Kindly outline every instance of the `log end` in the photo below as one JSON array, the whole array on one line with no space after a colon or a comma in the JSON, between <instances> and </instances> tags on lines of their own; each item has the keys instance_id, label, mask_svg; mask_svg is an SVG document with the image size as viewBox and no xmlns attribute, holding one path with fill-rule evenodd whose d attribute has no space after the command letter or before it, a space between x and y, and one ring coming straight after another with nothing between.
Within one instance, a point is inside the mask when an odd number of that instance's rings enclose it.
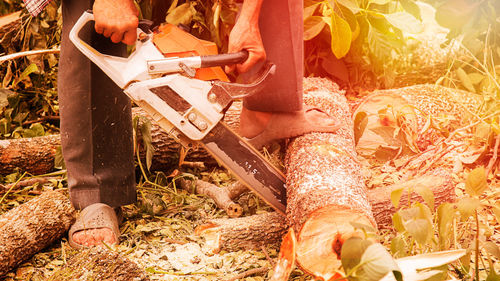
<instances>
[{"instance_id":1,"label":"log end","mask_svg":"<svg viewBox=\"0 0 500 281\"><path fill-rule=\"evenodd\" d=\"M354 228L349 222L354 222L368 225L372 225L371 220L363 214L338 206L332 205L320 209L312 213L303 225L297 238L297 262L303 270L314 276L323 280L329 280L338 274L337 272L341 266L341 261L340 256L342 245L348 238L356 236L363 237L363 232Z\"/></svg>"}]
</instances>

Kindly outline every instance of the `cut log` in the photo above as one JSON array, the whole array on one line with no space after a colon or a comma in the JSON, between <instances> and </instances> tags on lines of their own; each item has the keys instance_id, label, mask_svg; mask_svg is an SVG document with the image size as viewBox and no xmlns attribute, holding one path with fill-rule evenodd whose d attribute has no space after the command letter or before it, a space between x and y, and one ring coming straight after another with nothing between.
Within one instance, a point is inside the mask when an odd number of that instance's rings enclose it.
<instances>
[{"instance_id":1,"label":"cut log","mask_svg":"<svg viewBox=\"0 0 500 281\"><path fill-rule=\"evenodd\" d=\"M475 117L483 102L482 96L469 92L429 84L386 90L377 90L362 99L360 103L354 106L353 117L362 112L367 113L367 125L357 144L357 151L362 155L374 155L376 149L380 146L394 146L404 141L397 133L393 135L380 133L380 128L399 127L406 135L406 140L412 142L414 148L424 150L439 139L444 138L443 131L451 132L460 127L468 124ZM447 118L448 122L442 122L441 130L435 129L439 119ZM386 114L381 114L381 110L387 110Z\"/></svg>"},{"instance_id":2,"label":"cut log","mask_svg":"<svg viewBox=\"0 0 500 281\"><path fill-rule=\"evenodd\" d=\"M57 191L49 191L7 212L0 217L0 277L7 272L63 236L74 221L76 213L67 196Z\"/></svg>"},{"instance_id":3,"label":"cut log","mask_svg":"<svg viewBox=\"0 0 500 281\"><path fill-rule=\"evenodd\" d=\"M223 250L229 251L240 250L258 250L261 245L277 246L281 239L274 236L269 236L269 239L260 235L253 235L245 238L246 243L240 244L240 240L233 237L240 237L229 231L234 225L238 225L237 231L242 233L240 229L246 229L253 228L259 230L264 229L272 233L286 233L288 225L285 223L275 223L285 220L278 213L265 213L249 217L227 219L209 220L198 228L196 234L204 237L213 252L217 252ZM379 229L392 229L392 216L399 208L394 207L391 200L391 190L408 187L414 188L417 184L422 184L422 179L412 179L395 185L382 187L375 189L371 189L367 191L368 200L372 207L372 212ZM433 181L426 180L426 186L431 190L434 195L434 205L436 209L441 203L452 202L456 201L455 187L450 171L438 169L430 172L425 177ZM410 195L410 202L426 202L414 190ZM401 197L400 208L408 205L408 194L406 190ZM218 235L219 229L224 230Z\"/></svg>"},{"instance_id":4,"label":"cut log","mask_svg":"<svg viewBox=\"0 0 500 281\"><path fill-rule=\"evenodd\" d=\"M71 258L67 264L51 275L48 280L53 281L62 281L79 280L83 281L100 280L127 281L143 281L150 280L145 271L133 262L117 253L102 247L93 247L93 248L82 251Z\"/></svg>"},{"instance_id":5,"label":"cut log","mask_svg":"<svg viewBox=\"0 0 500 281\"><path fill-rule=\"evenodd\" d=\"M194 188L196 193L207 196L212 199L213 199L218 208L222 209L226 212L229 217L233 218L241 216L243 212L243 208L238 204L232 201L231 194L229 190L225 187L219 187L215 185L205 181L196 179L197 180L192 180L185 178L178 178L177 183L184 189L190 191Z\"/></svg>"},{"instance_id":6,"label":"cut log","mask_svg":"<svg viewBox=\"0 0 500 281\"><path fill-rule=\"evenodd\" d=\"M60 144L60 139L59 135L49 135L49 136L30 138L25 138L9 140L0 140L0 174L4 175L14 172L16 168L20 168L22 171L26 171L32 174L44 174L53 171L54 167L54 160L57 148Z\"/></svg>"},{"instance_id":7,"label":"cut log","mask_svg":"<svg viewBox=\"0 0 500 281\"><path fill-rule=\"evenodd\" d=\"M60 135L49 135L41 137L16 139L0 140L0 175L5 175L13 172L17 168L35 175L48 173L54 171L54 161L57 149L60 145ZM172 139L159 126L152 124L151 129L152 139L152 143L155 150L151 169L158 171L168 171L178 165L179 152L181 146ZM195 149L189 151L185 159L187 161L200 161L206 164L216 164L216 162L203 148ZM239 112L241 104L236 102L228 111L224 119L232 129L237 130L239 123ZM148 117L141 108L133 108L133 117ZM142 161L145 164L145 151L141 149L140 153ZM140 134L137 138L141 139Z\"/></svg>"},{"instance_id":8,"label":"cut log","mask_svg":"<svg viewBox=\"0 0 500 281\"><path fill-rule=\"evenodd\" d=\"M0 17L0 42L4 40L4 35L8 32L14 31L18 31L21 24L21 15L22 11L18 11L7 15Z\"/></svg>"},{"instance_id":9,"label":"cut log","mask_svg":"<svg viewBox=\"0 0 500 281\"><path fill-rule=\"evenodd\" d=\"M286 233L287 227L284 217L277 213L272 212L250 216L230 219L213 219L202 225L198 226L195 230L195 234L205 238L206 252L217 253L221 250L232 251L237 251L242 249L247 250L253 249L257 250L264 245L276 245L281 241L281 237Z\"/></svg>"},{"instance_id":10,"label":"cut log","mask_svg":"<svg viewBox=\"0 0 500 281\"><path fill-rule=\"evenodd\" d=\"M305 94L304 99L305 103L311 106L319 108L336 118L341 123L341 128L334 133L310 133L294 139L288 146L285 160L287 187L287 219L297 232L297 263L302 269L316 277L328 280L334 276L341 265L340 258L340 252L343 242L353 236L363 235L361 231L354 228L350 222L355 222L376 228L376 224L367 195L364 180L361 174L361 168L355 149L353 126L350 110L346 99L342 91L331 81L329 86L324 79L308 79L304 85Z\"/></svg>"},{"instance_id":11,"label":"cut log","mask_svg":"<svg viewBox=\"0 0 500 281\"><path fill-rule=\"evenodd\" d=\"M429 85L418 85L399 89L377 91L365 98L355 106L354 116L361 111L370 113L377 112L381 109L394 104L408 105L427 113L420 115L418 125L412 125L416 133L425 127L427 117L446 113L449 117L453 117L457 120L466 120L467 112L476 110L481 101L477 96L467 92ZM43 174L53 171L55 152L60 143L58 135L47 136L27 139L4 140L0 141L0 175L12 173L16 167L34 174ZM168 171L178 165L180 146L153 122L151 130L153 146L155 150L151 170ZM239 129L239 114L242 104L236 101L227 112L224 121L234 130ZM191 150L187 154L185 160L203 162L208 165L217 163L205 150L200 148ZM437 130L430 129L419 139L419 145L423 148L436 139L436 134L441 135ZM325 79L315 79L315 83L321 83L321 87L334 87ZM133 108L133 116L148 116L141 108ZM141 159L145 164L145 152L141 149ZM407 114L408 122L412 122L411 114ZM305 79L305 84L309 83L310 79ZM369 133L370 126L364 131ZM357 148L360 148L361 138ZM451 102L445 103L448 98ZM385 100L385 103L376 101ZM411 109L412 115L415 110ZM368 154L373 155L370 151Z\"/></svg>"}]
</instances>

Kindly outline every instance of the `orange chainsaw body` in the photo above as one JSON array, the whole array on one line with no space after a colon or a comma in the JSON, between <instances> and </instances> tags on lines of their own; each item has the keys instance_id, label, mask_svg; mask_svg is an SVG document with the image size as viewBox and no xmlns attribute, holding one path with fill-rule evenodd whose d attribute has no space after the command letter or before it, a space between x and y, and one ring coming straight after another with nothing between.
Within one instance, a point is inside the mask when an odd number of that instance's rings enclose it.
<instances>
[{"instance_id":1,"label":"orange chainsaw body","mask_svg":"<svg viewBox=\"0 0 500 281\"><path fill-rule=\"evenodd\" d=\"M153 42L155 45L165 57L185 57L194 56L213 55L218 54L218 50L216 44L212 42L200 39L177 27L171 24L164 24L159 27L158 31L153 36ZM209 68L201 68L196 70L195 78L202 80L219 80L229 82L229 79L221 67L211 67Z\"/></svg>"}]
</instances>

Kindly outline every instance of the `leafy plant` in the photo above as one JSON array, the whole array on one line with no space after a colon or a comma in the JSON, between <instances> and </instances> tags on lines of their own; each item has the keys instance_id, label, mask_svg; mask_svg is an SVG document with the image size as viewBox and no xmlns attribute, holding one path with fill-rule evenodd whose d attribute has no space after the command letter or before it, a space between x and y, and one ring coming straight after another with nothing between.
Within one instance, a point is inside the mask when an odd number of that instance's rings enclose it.
<instances>
[{"instance_id":1,"label":"leafy plant","mask_svg":"<svg viewBox=\"0 0 500 281\"><path fill-rule=\"evenodd\" d=\"M500 256L500 248L494 242L489 241L490 231L485 218L489 211L496 217L496 223L500 222L500 207L498 203L492 204L484 199L488 191L485 169L481 167L473 170L468 174L464 187L467 195L455 203L445 203L440 205L435 212L429 199L433 198L432 192L425 186L416 186L406 190L410 194L414 189L427 203L414 202L396 212L393 217L393 225L398 234L391 240L391 252L396 257L401 257L453 248L466 249L468 253L461 261L460 265L453 268L460 278L473 278L473 280L483 280L497 276L494 266ZM401 190L394 190L391 195L394 204L397 208L402 195ZM471 264L471 253L474 253L472 266ZM484 271L485 277L479 274ZM449 268L441 268L446 272ZM484 262L488 261L488 267Z\"/></svg>"},{"instance_id":2,"label":"leafy plant","mask_svg":"<svg viewBox=\"0 0 500 281\"><path fill-rule=\"evenodd\" d=\"M0 91L0 138L15 138L44 135L46 133L58 130L58 109L56 84L58 59L53 53L41 56L27 56L0 64L0 80L1 84ZM39 17L35 18L29 16L24 11L19 20L20 29L11 29L0 38L0 52L12 53L37 49L49 49L57 46L60 41L60 28L61 20L58 0L47 7ZM18 7L12 2L12 7Z\"/></svg>"},{"instance_id":3,"label":"leafy plant","mask_svg":"<svg viewBox=\"0 0 500 281\"><path fill-rule=\"evenodd\" d=\"M406 42L404 32L415 33L421 28L420 19L420 10L414 0L323 0L306 0L304 14L304 38L306 42L306 75L325 75L333 77L345 82L349 79L353 83L367 75L374 80L381 78L386 87L392 86L395 74L391 67L397 57L406 52ZM356 67L347 67L352 64Z\"/></svg>"}]
</instances>

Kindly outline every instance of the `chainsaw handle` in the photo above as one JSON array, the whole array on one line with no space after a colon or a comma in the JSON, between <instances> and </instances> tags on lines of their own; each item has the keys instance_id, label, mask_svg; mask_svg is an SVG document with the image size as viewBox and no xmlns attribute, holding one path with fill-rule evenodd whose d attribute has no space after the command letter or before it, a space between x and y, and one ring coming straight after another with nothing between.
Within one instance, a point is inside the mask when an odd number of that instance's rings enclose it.
<instances>
[{"instance_id":1,"label":"chainsaw handle","mask_svg":"<svg viewBox=\"0 0 500 281\"><path fill-rule=\"evenodd\" d=\"M212 55L201 56L201 68L220 66L230 65L237 64L245 62L248 58L249 54L247 50L242 50L242 51L235 53L222 54Z\"/></svg>"},{"instance_id":2,"label":"chainsaw handle","mask_svg":"<svg viewBox=\"0 0 500 281\"><path fill-rule=\"evenodd\" d=\"M150 58L155 59L163 58L163 55L155 48L153 43L148 40L150 36L142 31L140 28L137 28L138 39L135 45L135 51L126 58L104 54L98 51L79 37L79 33L87 23L94 20L94 16L91 11L85 11L74 25L69 35L70 39L75 46L80 51L94 63L122 89L126 87L130 82L137 81L141 81L150 78L148 74L145 61Z\"/></svg>"}]
</instances>

